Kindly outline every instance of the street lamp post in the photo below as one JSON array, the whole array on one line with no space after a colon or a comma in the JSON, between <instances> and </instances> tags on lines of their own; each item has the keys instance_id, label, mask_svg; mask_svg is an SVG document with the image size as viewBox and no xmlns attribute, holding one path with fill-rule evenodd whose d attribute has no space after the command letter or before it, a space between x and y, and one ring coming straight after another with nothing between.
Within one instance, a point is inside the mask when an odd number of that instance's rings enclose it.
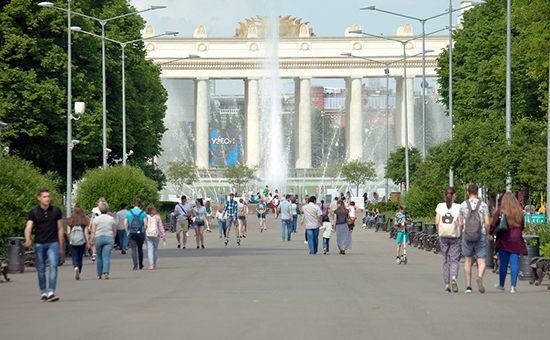
<instances>
[{"instance_id":1,"label":"street lamp post","mask_svg":"<svg viewBox=\"0 0 550 340\"><path fill-rule=\"evenodd\" d=\"M420 21L422 28L422 50L425 51L425 23L430 20L440 17L447 14L447 12L442 13L426 18L419 18L411 16L389 11L376 8L376 6L367 6L359 8L362 10L370 10L377 11L414 20ZM426 99L425 97L426 93L425 86L426 82L425 69L425 52L422 55L422 113L423 135L423 156L425 159L427 151L426 132ZM486 3L485 1L480 1L478 2L472 2L470 5L450 11L451 13L457 11L470 7Z\"/></svg>"},{"instance_id":2,"label":"street lamp post","mask_svg":"<svg viewBox=\"0 0 550 340\"><path fill-rule=\"evenodd\" d=\"M103 122L103 150L102 154L104 155L103 160L103 167L106 168L107 164L107 159L105 156L107 148L106 116L106 86L105 53L105 26L107 22L117 19L125 17L142 13L147 11L166 8L166 6L151 6L150 8L139 11L128 13L110 18L106 19L101 19L90 16L76 12L70 11L70 0L69 3L69 9L66 9L55 6L52 2L42 2L37 5L44 7L53 8L64 11L68 13L77 15L96 21L100 23L102 28L102 32L101 36L102 40L102 81L103 103L103 114L102 118ZM69 20L69 32L71 26ZM70 37L70 31L69 34ZM70 105L69 108L70 111Z\"/></svg>"},{"instance_id":3,"label":"street lamp post","mask_svg":"<svg viewBox=\"0 0 550 340\"><path fill-rule=\"evenodd\" d=\"M507 0L507 27L506 50L506 98L505 102L506 108L506 141L508 148L511 144L511 0ZM510 192L512 188L512 181L510 171L507 171L506 190L508 192Z\"/></svg>"},{"instance_id":4,"label":"street lamp post","mask_svg":"<svg viewBox=\"0 0 550 340\"><path fill-rule=\"evenodd\" d=\"M2 158L2 154L3 150L1 146L2 145L1 143L1 139L2 131L8 127L9 125L9 124L4 122L0 122L0 158Z\"/></svg>"},{"instance_id":5,"label":"street lamp post","mask_svg":"<svg viewBox=\"0 0 550 340\"><path fill-rule=\"evenodd\" d=\"M409 160L408 149L409 145L408 138L408 123L407 92L407 87L406 64L407 57L406 52L406 46L408 42L415 40L422 36L417 36L406 40L402 40L366 33L359 29L349 30L349 33L356 34L360 34L373 37L392 41L401 43L403 48L404 75L404 103L405 135L405 149L406 183L406 190L409 190L410 183ZM441 29L424 35L429 35L434 34L443 30Z\"/></svg>"},{"instance_id":6,"label":"street lamp post","mask_svg":"<svg viewBox=\"0 0 550 340\"><path fill-rule=\"evenodd\" d=\"M403 58L389 62L385 63L377 60L365 57L357 56L350 53L341 53L341 56L353 57L356 58L366 60L380 64L385 66L384 72L386 76L386 104L385 119L386 149L386 165L389 158L389 72L389 66L394 63L399 62L403 60ZM434 50L423 50L423 52L417 54L409 57L415 57L421 54L425 57L425 53L430 53ZM386 196L389 197L389 181L386 177Z\"/></svg>"},{"instance_id":7,"label":"street lamp post","mask_svg":"<svg viewBox=\"0 0 550 340\"><path fill-rule=\"evenodd\" d=\"M145 40L159 37L169 35L176 35L180 32L168 31L162 34L157 35L149 37L137 39L125 42L122 42L82 30L80 27L74 26L76 27L71 27L71 30L83 33L116 43L120 44L122 51L122 97L123 101L122 122L123 155L122 160L124 166L126 166L126 149L126 107L125 84L125 47L129 44Z\"/></svg>"}]
</instances>

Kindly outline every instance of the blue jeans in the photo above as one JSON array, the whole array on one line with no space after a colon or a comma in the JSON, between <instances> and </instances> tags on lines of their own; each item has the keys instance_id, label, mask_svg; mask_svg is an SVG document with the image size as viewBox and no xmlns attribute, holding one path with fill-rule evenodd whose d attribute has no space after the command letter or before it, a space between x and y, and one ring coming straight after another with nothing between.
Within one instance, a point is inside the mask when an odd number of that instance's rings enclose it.
<instances>
[{"instance_id":1,"label":"blue jeans","mask_svg":"<svg viewBox=\"0 0 550 340\"><path fill-rule=\"evenodd\" d=\"M128 236L124 229L122 230L117 230L117 237L119 241L119 245L121 249L126 251L128 244Z\"/></svg>"},{"instance_id":2,"label":"blue jeans","mask_svg":"<svg viewBox=\"0 0 550 340\"><path fill-rule=\"evenodd\" d=\"M114 238L111 236L99 236L95 238L95 242L97 258L97 273L99 277L104 273L110 273L110 257L114 244Z\"/></svg>"},{"instance_id":3,"label":"blue jeans","mask_svg":"<svg viewBox=\"0 0 550 340\"><path fill-rule=\"evenodd\" d=\"M221 219L218 220L219 229L219 233L220 235L224 235L225 237L225 228L226 230L225 223L226 225L225 221L221 221Z\"/></svg>"},{"instance_id":4,"label":"blue jeans","mask_svg":"<svg viewBox=\"0 0 550 340\"><path fill-rule=\"evenodd\" d=\"M329 252L329 244L330 238L324 238L323 236L323 248L327 251L325 252Z\"/></svg>"},{"instance_id":5,"label":"blue jeans","mask_svg":"<svg viewBox=\"0 0 550 340\"><path fill-rule=\"evenodd\" d=\"M291 239L291 231L292 233L291 224L291 220L289 219L283 219L281 220L282 226L282 239L284 242L285 238L285 227L286 225L287 235L287 241L290 241Z\"/></svg>"},{"instance_id":6,"label":"blue jeans","mask_svg":"<svg viewBox=\"0 0 550 340\"><path fill-rule=\"evenodd\" d=\"M292 232L296 232L297 230L297 215L293 215L293 220L291 222L291 228Z\"/></svg>"},{"instance_id":7,"label":"blue jeans","mask_svg":"<svg viewBox=\"0 0 550 340\"><path fill-rule=\"evenodd\" d=\"M57 275L57 271L59 259L59 242L54 242L50 243L35 243L36 264L38 275L39 285L41 293L47 293L46 284L45 270L46 262L46 255L49 261L49 265L50 269L49 278L48 290L53 292L56 288Z\"/></svg>"},{"instance_id":8,"label":"blue jeans","mask_svg":"<svg viewBox=\"0 0 550 340\"><path fill-rule=\"evenodd\" d=\"M86 248L86 244L78 246L70 246L72 259L73 268L78 268L80 273L81 272L83 264L83 256L85 252Z\"/></svg>"},{"instance_id":9,"label":"blue jeans","mask_svg":"<svg viewBox=\"0 0 550 340\"><path fill-rule=\"evenodd\" d=\"M516 286L519 270L519 254L506 251L499 249L500 266L499 271L499 282L500 286L504 286L507 273L508 269L508 263L510 263L511 273L511 286Z\"/></svg>"},{"instance_id":10,"label":"blue jeans","mask_svg":"<svg viewBox=\"0 0 550 340\"><path fill-rule=\"evenodd\" d=\"M152 237L146 237L146 239L148 254L149 266L152 267L156 266L156 264L158 256L158 247L160 239L160 236L159 236L151 238Z\"/></svg>"},{"instance_id":11,"label":"blue jeans","mask_svg":"<svg viewBox=\"0 0 550 340\"><path fill-rule=\"evenodd\" d=\"M310 250L309 254L316 254L318 250L318 242L319 228L314 228L316 229L306 229L306 233L309 249Z\"/></svg>"}]
</instances>

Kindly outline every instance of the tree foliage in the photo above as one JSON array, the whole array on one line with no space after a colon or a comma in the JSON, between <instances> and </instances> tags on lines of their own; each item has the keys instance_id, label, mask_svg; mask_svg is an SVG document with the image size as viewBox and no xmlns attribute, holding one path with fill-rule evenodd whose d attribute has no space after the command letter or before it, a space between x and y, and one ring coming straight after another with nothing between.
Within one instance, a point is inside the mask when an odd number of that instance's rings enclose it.
<instances>
[{"instance_id":1,"label":"tree foliage","mask_svg":"<svg viewBox=\"0 0 550 340\"><path fill-rule=\"evenodd\" d=\"M168 179L174 187L176 191L177 196L181 196L186 186L190 186L194 182L198 180L197 169L196 165L192 161L188 160L182 160L176 161L168 162L168 167L166 170L166 175Z\"/></svg>"},{"instance_id":2,"label":"tree foliage","mask_svg":"<svg viewBox=\"0 0 550 340\"><path fill-rule=\"evenodd\" d=\"M248 167L245 163L229 164L224 168L223 175L227 180L230 186L235 188L236 192L241 192L244 186L251 181L258 180L260 179L255 175L256 167Z\"/></svg>"},{"instance_id":3,"label":"tree foliage","mask_svg":"<svg viewBox=\"0 0 550 340\"><path fill-rule=\"evenodd\" d=\"M345 164L341 168L341 173L345 181L356 186L356 196L358 196L359 186L367 181L373 181L377 178L375 170L374 162L370 161L365 162L358 160L352 160Z\"/></svg>"},{"instance_id":4,"label":"tree foliage","mask_svg":"<svg viewBox=\"0 0 550 340\"><path fill-rule=\"evenodd\" d=\"M41 174L39 169L31 163L15 156L1 158L0 163L0 208L3 217L0 220L0 256L5 255L8 237L19 236L23 236L23 234L28 215L28 211L38 205L37 196L40 189L45 188L50 190L51 198L51 204L57 206L61 206L61 195L58 190L61 182L51 173Z\"/></svg>"},{"instance_id":5,"label":"tree foliage","mask_svg":"<svg viewBox=\"0 0 550 340\"><path fill-rule=\"evenodd\" d=\"M398 147L392 152L390 154L388 161L385 166L385 178L391 179L394 183L399 184L406 182L406 162L405 147ZM410 147L408 152L409 156L409 175L410 179L412 179L417 169L422 161L421 157L421 153L418 148Z\"/></svg>"},{"instance_id":6,"label":"tree foliage","mask_svg":"<svg viewBox=\"0 0 550 340\"><path fill-rule=\"evenodd\" d=\"M51 170L65 176L66 153L51 150L66 150L67 131L67 15L59 10L37 6L37 2L29 0L13 0L0 3L0 120L8 122L10 127L3 135L3 140L10 148L10 152L34 163L44 172ZM162 122L166 108L166 91L161 85L159 68L146 59L143 41L126 47L126 87L127 147L134 151L134 160L146 160L160 154L160 141L165 129ZM73 123L73 137L81 142L73 151L73 174L77 179L88 169L102 164L102 76L101 39L80 33L72 33L72 88L73 102L82 101L86 103L86 112L79 121ZM122 116L121 49L119 44L106 42L106 78L108 147L114 151L109 155L114 159L122 157ZM137 11L124 0L83 0L71 3L71 10L99 18L108 18ZM105 27L107 37L123 42L141 38L140 30L145 27L143 18L137 14L108 22ZM101 34L101 27L99 23L73 14L72 25L97 34ZM59 3L60 8L67 3Z\"/></svg>"},{"instance_id":7,"label":"tree foliage","mask_svg":"<svg viewBox=\"0 0 550 340\"><path fill-rule=\"evenodd\" d=\"M135 199L141 199L144 207L151 203L157 205L159 200L159 195L157 189L157 183L151 179L145 176L144 172L139 167L116 165L116 166L105 168L98 168L89 170L77 184L78 188L76 192L76 203L80 204L87 212L95 207L97 200L101 197L105 198L110 207L110 211L116 211L123 202L131 206Z\"/></svg>"}]
</instances>

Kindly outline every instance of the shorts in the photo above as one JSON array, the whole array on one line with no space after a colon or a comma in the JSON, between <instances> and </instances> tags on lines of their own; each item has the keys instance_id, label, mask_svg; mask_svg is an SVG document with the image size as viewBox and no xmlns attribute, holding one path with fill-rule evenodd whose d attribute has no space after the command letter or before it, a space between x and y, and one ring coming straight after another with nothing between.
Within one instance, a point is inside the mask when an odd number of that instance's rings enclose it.
<instances>
[{"instance_id":1,"label":"shorts","mask_svg":"<svg viewBox=\"0 0 550 340\"><path fill-rule=\"evenodd\" d=\"M469 242L462 238L462 255L465 257L475 257L481 259L486 259L487 255L487 238L485 234L481 234L480 240L477 242Z\"/></svg>"},{"instance_id":2,"label":"shorts","mask_svg":"<svg viewBox=\"0 0 550 340\"><path fill-rule=\"evenodd\" d=\"M246 216L238 216L238 219L241 220L245 220L246 218Z\"/></svg>"},{"instance_id":3,"label":"shorts","mask_svg":"<svg viewBox=\"0 0 550 340\"><path fill-rule=\"evenodd\" d=\"M407 232L404 238L403 232L398 232L397 235L397 243L400 244L398 243L408 242L408 239L409 233ZM405 237L405 241L403 240Z\"/></svg>"},{"instance_id":4,"label":"shorts","mask_svg":"<svg viewBox=\"0 0 550 340\"><path fill-rule=\"evenodd\" d=\"M178 232L179 234L180 231L187 232L189 227L189 225L188 220L177 220L176 225L176 232Z\"/></svg>"},{"instance_id":5,"label":"shorts","mask_svg":"<svg viewBox=\"0 0 550 340\"><path fill-rule=\"evenodd\" d=\"M265 219L266 218L266 214L264 213L260 214L257 214L257 217L260 219Z\"/></svg>"},{"instance_id":6,"label":"shorts","mask_svg":"<svg viewBox=\"0 0 550 340\"><path fill-rule=\"evenodd\" d=\"M194 228L203 227L205 225L204 221L200 222L196 221L194 223Z\"/></svg>"}]
</instances>

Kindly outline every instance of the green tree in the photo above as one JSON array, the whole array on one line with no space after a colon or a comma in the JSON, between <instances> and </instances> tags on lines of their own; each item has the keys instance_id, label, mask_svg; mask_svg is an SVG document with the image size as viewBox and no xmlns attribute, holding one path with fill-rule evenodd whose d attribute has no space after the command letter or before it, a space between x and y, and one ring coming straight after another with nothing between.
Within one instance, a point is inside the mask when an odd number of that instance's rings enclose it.
<instances>
[{"instance_id":1,"label":"green tree","mask_svg":"<svg viewBox=\"0 0 550 340\"><path fill-rule=\"evenodd\" d=\"M174 187L178 196L182 194L186 186L190 186L194 182L198 180L197 167L192 161L188 160L182 160L176 161L168 162L168 167L165 173L168 179Z\"/></svg>"},{"instance_id":2,"label":"green tree","mask_svg":"<svg viewBox=\"0 0 550 340\"><path fill-rule=\"evenodd\" d=\"M329 154L330 141L333 134L333 130L330 126L331 120L330 116L325 114L318 110L314 110L312 113L311 145L312 161L312 167L320 167L326 160Z\"/></svg>"},{"instance_id":3,"label":"green tree","mask_svg":"<svg viewBox=\"0 0 550 340\"><path fill-rule=\"evenodd\" d=\"M252 181L260 179L255 175L256 166L250 167L243 163L237 163L235 164L231 164L226 166L223 171L223 175L227 180L230 186L235 188L236 192L240 192L246 184Z\"/></svg>"},{"instance_id":4,"label":"green tree","mask_svg":"<svg viewBox=\"0 0 550 340\"><path fill-rule=\"evenodd\" d=\"M3 142L10 146L10 152L33 162L44 172L52 169L65 177L66 153L51 150L66 150L67 36L66 14L61 11L37 6L36 1L26 0L0 1L0 120L10 123L10 129L3 134ZM133 150L135 159L147 160L159 154L161 137L165 130L163 123L167 94L160 81L160 69L145 58L144 42L138 42L126 48L126 80L127 148ZM82 101L86 103L86 112L79 121L73 123L73 137L81 142L73 151L73 177L78 178L89 168L95 168L102 163L102 96L101 39L83 34L72 33L72 88L73 102ZM113 159L122 157L122 116L121 50L120 45L106 42L106 75L108 147L114 151L110 154ZM124 0L82 0L71 4L71 10L99 18L107 18L137 11ZM106 26L106 36L122 42L141 38L140 30L145 27L143 18L139 14L111 21ZM71 24L101 35L101 27L97 22L74 15Z\"/></svg>"},{"instance_id":5,"label":"green tree","mask_svg":"<svg viewBox=\"0 0 550 340\"><path fill-rule=\"evenodd\" d=\"M358 160L352 160L345 164L341 168L341 173L345 181L356 186L356 196L358 196L359 186L367 181L372 181L376 179L376 174L374 164L372 161L362 162L364 161Z\"/></svg>"},{"instance_id":6,"label":"green tree","mask_svg":"<svg viewBox=\"0 0 550 340\"><path fill-rule=\"evenodd\" d=\"M0 256L6 255L8 237L19 236L23 236L24 230L28 215L28 211L38 205L37 196L40 189L46 188L50 190L51 198L51 204L59 207L63 210L61 206L61 195L58 190L62 183L51 173L41 174L39 169L30 162L14 156L0 158L0 204L0 211L2 211L2 217L0 220Z\"/></svg>"},{"instance_id":7,"label":"green tree","mask_svg":"<svg viewBox=\"0 0 550 340\"><path fill-rule=\"evenodd\" d=\"M129 159L128 163L134 166L138 167L143 170L144 174L149 178L153 180L157 183L157 188L159 192L165 187L167 179L163 171L153 161L137 160Z\"/></svg>"},{"instance_id":8,"label":"green tree","mask_svg":"<svg viewBox=\"0 0 550 340\"><path fill-rule=\"evenodd\" d=\"M406 182L406 172L405 149L404 147L399 147L395 149L395 151L391 152L388 161L385 166L385 178L391 179L395 183L400 185L401 183ZM409 177L412 179L417 169L422 161L421 158L421 153L419 149L413 147L409 149Z\"/></svg>"},{"instance_id":9,"label":"green tree","mask_svg":"<svg viewBox=\"0 0 550 340\"><path fill-rule=\"evenodd\" d=\"M96 206L97 198L104 197L109 205L111 211L116 211L123 202L131 205L135 199L141 199L145 207L149 204L158 204L159 196L157 189L157 183L151 179L147 178L144 173L139 167L117 165L116 166L105 168L98 168L89 170L77 184L78 188L76 192L76 203L80 204L85 210L89 211Z\"/></svg>"}]
</instances>

